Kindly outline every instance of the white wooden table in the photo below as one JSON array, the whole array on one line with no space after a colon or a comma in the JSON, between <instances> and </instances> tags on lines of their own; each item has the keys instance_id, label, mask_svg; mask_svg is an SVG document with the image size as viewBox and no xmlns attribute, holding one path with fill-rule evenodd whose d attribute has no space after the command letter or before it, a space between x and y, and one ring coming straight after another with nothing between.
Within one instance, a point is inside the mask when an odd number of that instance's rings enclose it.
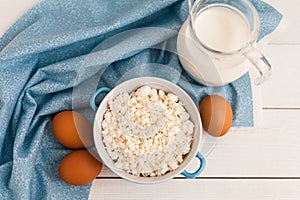
<instances>
[{"instance_id":1,"label":"white wooden table","mask_svg":"<svg viewBox=\"0 0 300 200\"><path fill-rule=\"evenodd\" d=\"M234 129L231 133L220 139L212 152L207 158L207 165L204 172L196 179L190 180L179 176L170 181L155 185L140 185L128 182L119 178L105 168L97 179L93 183L89 199L119 200L128 199L160 199L181 200L185 199L222 200L300 200L300 23L299 0L266 0L283 13L288 26L285 32L277 36L265 49L265 53L273 65L273 74L270 80L261 87L255 88L257 114L258 126L252 129ZM0 0L0 35L20 16L29 8L39 1L37 0L29 0L25 1L15 0Z\"/></svg>"}]
</instances>

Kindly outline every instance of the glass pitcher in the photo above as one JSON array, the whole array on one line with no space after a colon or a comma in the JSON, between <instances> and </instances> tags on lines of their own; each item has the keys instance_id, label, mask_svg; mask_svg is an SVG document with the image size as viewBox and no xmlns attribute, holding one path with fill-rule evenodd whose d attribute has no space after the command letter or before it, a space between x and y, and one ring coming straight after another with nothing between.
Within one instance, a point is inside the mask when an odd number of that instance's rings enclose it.
<instances>
[{"instance_id":1,"label":"glass pitcher","mask_svg":"<svg viewBox=\"0 0 300 200\"><path fill-rule=\"evenodd\" d=\"M271 65L262 53L256 47L256 43L259 35L260 23L258 14L255 8L249 0L188 0L189 6L189 17L182 27L178 36L177 45L179 58L183 66L190 75L197 81L203 84L217 86L229 83L239 78L249 71L249 68L252 64L258 71L259 75L254 82L257 86L267 80L271 74Z\"/></svg>"}]
</instances>

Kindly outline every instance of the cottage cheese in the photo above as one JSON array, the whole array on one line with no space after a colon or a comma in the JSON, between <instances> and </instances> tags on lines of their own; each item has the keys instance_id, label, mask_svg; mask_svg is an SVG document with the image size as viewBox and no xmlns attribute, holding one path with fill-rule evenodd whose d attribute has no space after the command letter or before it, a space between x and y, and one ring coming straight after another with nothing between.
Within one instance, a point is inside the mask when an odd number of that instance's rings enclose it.
<instances>
[{"instance_id":1,"label":"cottage cheese","mask_svg":"<svg viewBox=\"0 0 300 200\"><path fill-rule=\"evenodd\" d=\"M176 95L170 93L166 94L164 91L151 88L148 86L144 86L129 94L127 93L121 93L112 100L108 102L108 108L105 114L102 123L102 131L103 141L107 152L111 158L115 163L115 167L124 170L129 173L138 176L160 176L170 171L176 170L183 161L183 157L190 151L193 134L194 125L189 119L189 115Z\"/></svg>"}]
</instances>

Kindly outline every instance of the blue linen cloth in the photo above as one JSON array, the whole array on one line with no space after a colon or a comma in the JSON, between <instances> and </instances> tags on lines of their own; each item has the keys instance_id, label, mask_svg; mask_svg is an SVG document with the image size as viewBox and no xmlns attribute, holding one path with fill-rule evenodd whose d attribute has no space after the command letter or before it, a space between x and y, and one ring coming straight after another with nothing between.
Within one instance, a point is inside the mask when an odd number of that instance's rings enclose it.
<instances>
[{"instance_id":1,"label":"blue linen cloth","mask_svg":"<svg viewBox=\"0 0 300 200\"><path fill-rule=\"evenodd\" d=\"M234 126L253 126L253 110L250 80L247 74L233 83L222 87L205 87L194 82L183 70L173 49L176 49L176 33L188 15L187 2L180 0L153 0L149 1L133 0L121 0L117 1L105 0L70 1L52 0L47 0L42 2L29 11L10 28L0 40L0 191L0 199L87 199L91 184L79 187L70 186L61 181L58 175L58 166L63 157L71 151L65 148L54 139L51 130L51 120L56 113L64 110L77 109L81 111L92 121L94 113L88 106L89 94L93 93L97 87L105 86L112 87L126 79L138 76L155 76L164 78L176 83L186 90L198 104L203 96L214 93L226 96L233 108L234 114ZM272 32L278 25L282 17L275 9L265 3L258 0L252 0L259 12L262 25L260 39ZM140 28L142 27L157 27L155 28Z\"/></svg>"}]
</instances>

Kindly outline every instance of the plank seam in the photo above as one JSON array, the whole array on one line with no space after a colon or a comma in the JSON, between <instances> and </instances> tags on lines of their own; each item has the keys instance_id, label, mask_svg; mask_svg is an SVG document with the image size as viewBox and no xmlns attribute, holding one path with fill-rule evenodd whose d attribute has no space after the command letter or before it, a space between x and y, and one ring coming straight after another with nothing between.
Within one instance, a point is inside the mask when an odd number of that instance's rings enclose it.
<instances>
[{"instance_id":1,"label":"plank seam","mask_svg":"<svg viewBox=\"0 0 300 200\"><path fill-rule=\"evenodd\" d=\"M262 180L296 180L300 180L300 177L198 177L194 179L205 180L212 179L217 180L215 179L230 180L242 180L240 179L247 180L257 180L255 179ZM122 180L122 178L120 177L96 177L96 179L114 179ZM183 177L175 177L172 179L179 180L193 180Z\"/></svg>"},{"instance_id":2,"label":"plank seam","mask_svg":"<svg viewBox=\"0 0 300 200\"><path fill-rule=\"evenodd\" d=\"M300 107L264 107L261 109L266 110L300 110Z\"/></svg>"}]
</instances>

